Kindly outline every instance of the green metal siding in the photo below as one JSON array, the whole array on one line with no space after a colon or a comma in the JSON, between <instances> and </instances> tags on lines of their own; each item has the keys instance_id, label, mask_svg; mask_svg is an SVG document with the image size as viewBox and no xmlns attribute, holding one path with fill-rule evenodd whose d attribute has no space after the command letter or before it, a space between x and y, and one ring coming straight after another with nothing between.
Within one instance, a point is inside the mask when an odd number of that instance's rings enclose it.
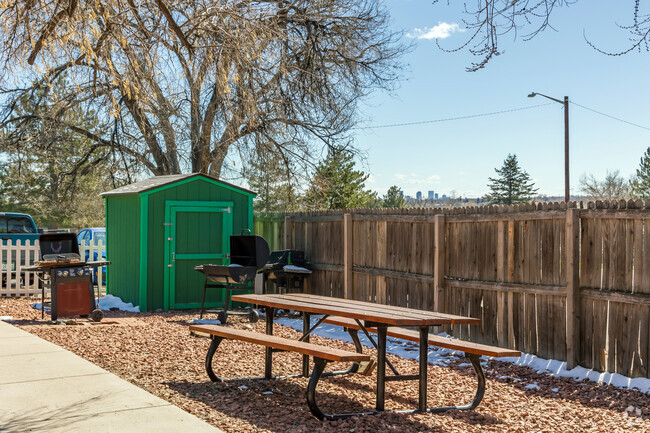
<instances>
[{"instance_id":1,"label":"green metal siding","mask_svg":"<svg viewBox=\"0 0 650 433\"><path fill-rule=\"evenodd\" d=\"M147 304L148 310L164 308L164 282L166 268L164 253L167 247L166 243L164 225L166 201L206 201L233 202L233 234L239 234L245 229L254 229L249 223L252 219L252 207L249 207L249 194L226 188L201 178L194 178L189 181L147 193L148 197L149 222L148 229L147 292ZM196 229L200 231L205 229L198 226ZM189 275L187 279L193 279Z\"/></svg>"},{"instance_id":2,"label":"green metal siding","mask_svg":"<svg viewBox=\"0 0 650 433\"><path fill-rule=\"evenodd\" d=\"M139 296L140 256L140 198L136 195L126 195L122 196L106 197L106 218L107 230L106 234L107 252L107 260L112 262L107 268L107 293L120 297L124 302L131 302L135 305L141 305Z\"/></svg>"}]
</instances>

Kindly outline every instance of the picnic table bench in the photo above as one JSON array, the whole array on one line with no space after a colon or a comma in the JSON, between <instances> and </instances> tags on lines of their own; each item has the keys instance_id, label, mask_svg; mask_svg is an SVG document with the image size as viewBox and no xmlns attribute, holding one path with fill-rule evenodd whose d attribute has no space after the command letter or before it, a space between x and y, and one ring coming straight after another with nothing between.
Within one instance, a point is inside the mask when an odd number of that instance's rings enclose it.
<instances>
[{"instance_id":1,"label":"picnic table bench","mask_svg":"<svg viewBox=\"0 0 650 433\"><path fill-rule=\"evenodd\" d=\"M429 412L443 412L451 409L464 410L468 410L476 408L482 400L486 386L486 382L480 361L480 356L501 357L519 357L522 353L516 350L492 346L434 335L428 335L428 344L434 346L464 352L465 357L469 359L478 378L477 389L474 399L468 405L433 408L429 408ZM363 327L358 320L347 318L333 316L329 316L323 322L340 326L346 329L350 334L354 340L358 339L355 332L360 330L375 333L377 333L377 328L371 327ZM419 343L420 339L420 335L418 331L394 327L387 329L386 335L391 337ZM376 345L373 339L368 335L370 341Z\"/></svg>"},{"instance_id":2,"label":"picnic table bench","mask_svg":"<svg viewBox=\"0 0 650 433\"><path fill-rule=\"evenodd\" d=\"M210 335L212 340L205 361L206 372L213 382L220 382L229 381L219 378L212 369L212 360L219 345L223 339L236 340L264 346L269 350L278 351L289 351L313 357L314 365L307 388L306 394L307 402L311 412L318 418L322 419L326 416L318 407L316 401L316 389L318 382L321 377L328 362L370 362L371 357L366 354L322 346L298 340L293 340L282 337L217 325L190 325L190 331ZM287 376L272 376L271 357L267 357L264 379L274 379ZM351 369L338 372L328 372L330 375L348 373ZM234 380L247 380L245 379L230 379Z\"/></svg>"}]
</instances>

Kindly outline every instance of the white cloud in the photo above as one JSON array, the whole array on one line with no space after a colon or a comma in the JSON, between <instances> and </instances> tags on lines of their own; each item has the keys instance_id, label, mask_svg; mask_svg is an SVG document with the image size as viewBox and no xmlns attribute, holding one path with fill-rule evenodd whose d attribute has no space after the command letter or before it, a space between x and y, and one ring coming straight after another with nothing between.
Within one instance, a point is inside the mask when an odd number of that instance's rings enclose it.
<instances>
[{"instance_id":1,"label":"white cloud","mask_svg":"<svg viewBox=\"0 0 650 433\"><path fill-rule=\"evenodd\" d=\"M440 185L441 176L436 174L425 177L423 177L415 173L411 173L407 175L397 173L399 174L394 174L394 178L398 180L398 184L400 187L407 186L411 186L418 185L424 187L431 187L434 185Z\"/></svg>"},{"instance_id":2,"label":"white cloud","mask_svg":"<svg viewBox=\"0 0 650 433\"><path fill-rule=\"evenodd\" d=\"M465 32L465 29L461 28L457 23L453 23L439 22L436 26L429 28L415 28L412 33L407 33L406 36L410 38L431 40L432 39L445 39L449 37L454 33L459 32Z\"/></svg>"}]
</instances>

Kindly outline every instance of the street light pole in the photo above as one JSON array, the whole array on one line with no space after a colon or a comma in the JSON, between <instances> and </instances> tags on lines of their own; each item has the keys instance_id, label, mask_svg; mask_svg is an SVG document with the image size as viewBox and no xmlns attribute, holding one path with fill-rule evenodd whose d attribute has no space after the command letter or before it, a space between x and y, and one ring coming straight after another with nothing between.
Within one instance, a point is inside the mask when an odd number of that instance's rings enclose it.
<instances>
[{"instance_id":1,"label":"street light pole","mask_svg":"<svg viewBox=\"0 0 650 433\"><path fill-rule=\"evenodd\" d=\"M569 100L568 96L564 96L563 101L540 93L533 92L527 96L530 97L534 97L538 95L559 103L564 105L564 110L565 136L565 203L569 203L570 198L569 185L570 185L569 180Z\"/></svg>"}]
</instances>

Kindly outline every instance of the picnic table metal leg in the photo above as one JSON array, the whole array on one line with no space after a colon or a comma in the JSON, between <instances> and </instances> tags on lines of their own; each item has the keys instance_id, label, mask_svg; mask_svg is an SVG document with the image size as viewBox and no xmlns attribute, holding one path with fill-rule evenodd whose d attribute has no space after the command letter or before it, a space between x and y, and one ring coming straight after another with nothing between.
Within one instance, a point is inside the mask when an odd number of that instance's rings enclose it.
<instances>
[{"instance_id":1,"label":"picnic table metal leg","mask_svg":"<svg viewBox=\"0 0 650 433\"><path fill-rule=\"evenodd\" d=\"M273 351L271 347L265 347L265 379L272 379L272 355ZM272 307L265 307L266 321L266 335L273 335L273 330L274 308Z\"/></svg>"},{"instance_id":2,"label":"picnic table metal leg","mask_svg":"<svg viewBox=\"0 0 650 433\"><path fill-rule=\"evenodd\" d=\"M360 362L353 362L348 368L344 370L330 371L322 373L322 377L328 377L333 376L344 375L358 372L360 366ZM353 341L357 353L363 353L363 348L358 335L358 331L356 329L346 328L346 329Z\"/></svg>"},{"instance_id":3,"label":"picnic table metal leg","mask_svg":"<svg viewBox=\"0 0 650 433\"><path fill-rule=\"evenodd\" d=\"M309 342L310 321L311 315L307 312L303 312L303 337L301 340L305 342ZM302 355L302 372L304 378L309 376L309 355Z\"/></svg>"},{"instance_id":4,"label":"picnic table metal leg","mask_svg":"<svg viewBox=\"0 0 650 433\"><path fill-rule=\"evenodd\" d=\"M356 322L366 337L375 348L377 350L378 350L378 346L376 341L375 340L370 334L364 325L357 319L355 319ZM402 376L388 359L386 359L386 363L388 366L392 371L395 376ZM377 326L376 323L375 326ZM359 353L361 353L360 350Z\"/></svg>"},{"instance_id":5,"label":"picnic table metal leg","mask_svg":"<svg viewBox=\"0 0 650 433\"><path fill-rule=\"evenodd\" d=\"M208 278L206 276L204 283L202 298L201 304L200 315L199 319L202 319L204 311L204 307L206 294L208 282Z\"/></svg>"},{"instance_id":6,"label":"picnic table metal leg","mask_svg":"<svg viewBox=\"0 0 650 433\"><path fill-rule=\"evenodd\" d=\"M465 353L465 355L470 361L477 376L477 390L474 399L468 404L460 406L456 406L433 408L429 408L427 411L431 413L438 413L454 409L455 410L471 410L477 407L482 400L485 392L486 382L483 370L480 361L480 356L475 354Z\"/></svg>"},{"instance_id":7,"label":"picnic table metal leg","mask_svg":"<svg viewBox=\"0 0 650 433\"><path fill-rule=\"evenodd\" d=\"M387 330L386 326L377 326L377 349L378 353L377 360L377 379L376 402L376 411L384 411L385 395L386 358L386 342Z\"/></svg>"},{"instance_id":8,"label":"picnic table metal leg","mask_svg":"<svg viewBox=\"0 0 650 433\"><path fill-rule=\"evenodd\" d=\"M212 368L212 361L215 353L222 339L221 337L211 337L211 344L207 353L205 361L205 365L206 371L211 381L216 382L222 382L223 380L216 376Z\"/></svg>"},{"instance_id":9,"label":"picnic table metal leg","mask_svg":"<svg viewBox=\"0 0 650 433\"><path fill-rule=\"evenodd\" d=\"M322 376L328 361L322 358L314 357L314 369L311 374L306 393L307 402L311 413L321 421L325 419L332 421L336 420L345 419L353 416L368 415L375 415L379 412L345 413L343 414L326 414L321 411L317 405L316 400L316 388L319 380Z\"/></svg>"},{"instance_id":10,"label":"picnic table metal leg","mask_svg":"<svg viewBox=\"0 0 650 433\"><path fill-rule=\"evenodd\" d=\"M427 378L428 356L428 326L424 326L419 329L420 338L419 345L419 404L418 409L423 412L427 412Z\"/></svg>"}]
</instances>

